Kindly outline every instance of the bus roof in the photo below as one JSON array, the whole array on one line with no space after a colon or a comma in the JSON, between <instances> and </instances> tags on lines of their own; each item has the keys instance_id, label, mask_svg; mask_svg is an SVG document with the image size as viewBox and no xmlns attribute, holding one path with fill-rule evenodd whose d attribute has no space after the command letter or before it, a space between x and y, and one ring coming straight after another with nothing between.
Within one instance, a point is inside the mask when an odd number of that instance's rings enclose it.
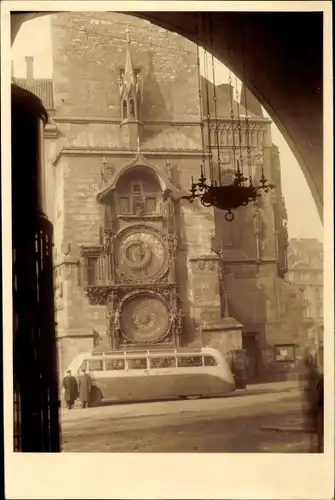
<instances>
[{"instance_id":1,"label":"bus roof","mask_svg":"<svg viewBox=\"0 0 335 500\"><path fill-rule=\"evenodd\" d=\"M85 359L103 359L110 356L123 358L130 357L132 358L138 356L151 356L155 357L160 356L191 355L210 355L216 358L222 358L223 353L214 348L205 346L207 347L191 348L175 348L149 349L147 350L141 349L121 351L113 350L99 353L87 352L80 353L73 358L67 369L68 370L77 370L78 368Z\"/></svg>"},{"instance_id":2,"label":"bus roof","mask_svg":"<svg viewBox=\"0 0 335 500\"><path fill-rule=\"evenodd\" d=\"M164 348L142 349L122 350L113 350L101 352L87 352L78 354L74 359L95 358L100 358L108 356L118 356L122 357L131 356L152 356L167 355L190 354L188 355L204 354L221 355L222 353L216 349L208 346L196 348L194 347Z\"/></svg>"}]
</instances>

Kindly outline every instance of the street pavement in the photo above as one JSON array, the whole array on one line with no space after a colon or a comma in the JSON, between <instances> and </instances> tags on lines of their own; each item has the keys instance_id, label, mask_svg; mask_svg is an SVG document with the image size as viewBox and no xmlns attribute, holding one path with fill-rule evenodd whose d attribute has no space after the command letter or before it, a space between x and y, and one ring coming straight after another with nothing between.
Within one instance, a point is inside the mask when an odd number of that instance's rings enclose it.
<instances>
[{"instance_id":1,"label":"street pavement","mask_svg":"<svg viewBox=\"0 0 335 500\"><path fill-rule=\"evenodd\" d=\"M304 394L297 382L285 382L250 386L245 390L239 390L229 396L213 398L118 404L105 404L97 408L62 410L61 415L62 437L62 452L218 452L222 453L237 452L249 452L302 453L315 451L315 436L305 430L307 426L304 408Z\"/></svg>"}]
</instances>

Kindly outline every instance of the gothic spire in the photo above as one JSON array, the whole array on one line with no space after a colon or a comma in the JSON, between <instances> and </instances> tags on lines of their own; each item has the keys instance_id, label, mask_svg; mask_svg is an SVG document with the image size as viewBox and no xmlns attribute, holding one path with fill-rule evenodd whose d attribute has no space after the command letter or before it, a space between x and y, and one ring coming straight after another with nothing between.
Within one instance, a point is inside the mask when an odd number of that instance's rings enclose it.
<instances>
[{"instance_id":1,"label":"gothic spire","mask_svg":"<svg viewBox=\"0 0 335 500\"><path fill-rule=\"evenodd\" d=\"M132 88L134 88L136 84L134 72L131 58L130 43L130 39L129 30L128 27L126 31L127 39L126 60L123 81L124 89L128 94L128 96L131 92Z\"/></svg>"},{"instance_id":2,"label":"gothic spire","mask_svg":"<svg viewBox=\"0 0 335 500\"><path fill-rule=\"evenodd\" d=\"M120 85L120 105L121 125L123 132L123 136L125 143L129 145L130 149L138 151L139 146L138 139L141 134L141 130L142 123L140 122L142 97L141 80L140 82L139 70L135 71L133 66L130 48L131 44L128 27L126 31L127 38L126 57L124 70L121 70Z\"/></svg>"}]
</instances>

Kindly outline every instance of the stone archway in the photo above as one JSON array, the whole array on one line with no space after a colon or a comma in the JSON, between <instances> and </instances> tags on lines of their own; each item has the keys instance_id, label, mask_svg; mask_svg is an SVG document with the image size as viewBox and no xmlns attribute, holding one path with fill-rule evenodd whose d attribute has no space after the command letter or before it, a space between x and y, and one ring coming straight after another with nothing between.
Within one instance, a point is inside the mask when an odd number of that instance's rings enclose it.
<instances>
[{"instance_id":1,"label":"stone archway","mask_svg":"<svg viewBox=\"0 0 335 500\"><path fill-rule=\"evenodd\" d=\"M213 18L213 45L207 48L219 60L227 66L246 84L270 115L291 148L300 166L309 186L321 218L323 207L323 137L322 133L323 113L323 12L216 12ZM196 18L193 12L126 12L129 14L146 19L159 26L184 36L193 41L196 41ZM23 22L48 13L29 12L25 13L12 14L12 44ZM241 35L242 30L244 34L244 48L242 52Z\"/></svg>"}]
</instances>

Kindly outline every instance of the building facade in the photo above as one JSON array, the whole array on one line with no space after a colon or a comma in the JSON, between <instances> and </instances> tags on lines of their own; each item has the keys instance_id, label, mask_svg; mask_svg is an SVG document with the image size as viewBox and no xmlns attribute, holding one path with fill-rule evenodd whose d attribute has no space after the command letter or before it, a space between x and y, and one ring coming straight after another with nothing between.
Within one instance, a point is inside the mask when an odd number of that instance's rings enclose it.
<instances>
[{"instance_id":1,"label":"building facade","mask_svg":"<svg viewBox=\"0 0 335 500\"><path fill-rule=\"evenodd\" d=\"M316 239L303 239L291 238L289 242L288 253L288 271L286 277L287 281L294 287L303 307L303 316L305 324L309 324L309 328L305 329L305 339L300 342L308 347L310 351L315 352L319 355L321 363L323 358L323 244Z\"/></svg>"},{"instance_id":2,"label":"building facade","mask_svg":"<svg viewBox=\"0 0 335 500\"><path fill-rule=\"evenodd\" d=\"M244 137L240 154L247 163L246 133L248 133L252 162L249 175L258 181L262 165L268 181L275 184L275 190L261 197L257 203L237 209L233 222L227 222L222 212L182 198L188 194L192 177L198 175L203 157L199 117L209 113L213 120L214 90L209 80L201 78L202 93L209 96L207 102L199 103L199 81L196 46L188 40L136 18L117 13L63 13L52 15L53 66L52 97L49 104L50 122L46 130L46 210L54 225L55 296L60 373L64 371L75 355L81 351L180 347L209 345L219 349L230 358L243 347L247 353L247 372L250 379L263 378L278 370L277 345L294 334L284 305L288 284L283 280L287 269L286 251L287 245L286 213L281 188L279 152L271 139L271 122L263 116L261 106L248 94L249 128L244 124L246 92L242 92L241 102L231 102L231 86L222 84L216 87L216 124L221 146L212 151L214 168L206 174L214 181L220 178L229 183L234 173L234 156L239 119ZM206 145L208 154L210 141L214 144L215 129L211 129ZM27 79L19 83L29 87Z\"/></svg>"}]
</instances>

